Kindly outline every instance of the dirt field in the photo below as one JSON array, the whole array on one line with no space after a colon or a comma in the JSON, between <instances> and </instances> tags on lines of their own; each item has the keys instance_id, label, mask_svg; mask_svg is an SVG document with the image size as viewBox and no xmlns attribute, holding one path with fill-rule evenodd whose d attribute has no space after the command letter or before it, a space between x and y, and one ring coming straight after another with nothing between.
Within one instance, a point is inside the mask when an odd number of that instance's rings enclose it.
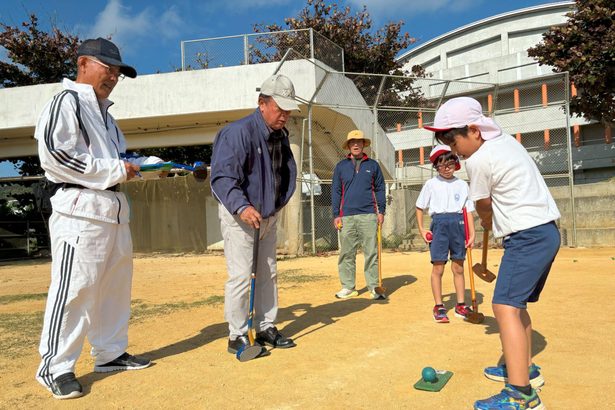
<instances>
[{"instance_id":1,"label":"dirt field","mask_svg":"<svg viewBox=\"0 0 615 410\"><path fill-rule=\"evenodd\" d=\"M49 261L29 261L0 264L0 408L236 408L299 409L336 408L470 409L475 400L498 392L502 386L483 377L482 368L496 363L500 357L500 343L490 304L494 284L477 281L479 308L487 317L483 325L468 324L451 315L451 324L436 324L431 316L430 266L427 253L387 253L383 255L384 286L388 289L389 301L369 301L364 287L359 297L341 302L332 297L339 287L336 270L336 255L282 260L278 261L280 296L279 329L296 340L298 347L287 350L273 350L271 356L242 363L226 351L227 326L223 317L223 286L226 276L223 256L136 257L133 287L133 313L129 333L129 352L153 358L155 365L143 371L95 374L87 343L75 372L86 390L83 398L58 402L33 379L39 361L37 346L49 277ZM540 395L548 409L615 409L615 318L615 248L598 249L561 249L540 302L529 309L534 321L534 360L542 367L546 382ZM440 393L418 391L412 387L425 366L454 371L454 376ZM444 282L448 309L454 305L452 275L448 270ZM496 272L502 250L491 250L489 268ZM359 274L358 287L364 284L363 274ZM480 251L474 251L474 260L480 260Z\"/></svg>"}]
</instances>

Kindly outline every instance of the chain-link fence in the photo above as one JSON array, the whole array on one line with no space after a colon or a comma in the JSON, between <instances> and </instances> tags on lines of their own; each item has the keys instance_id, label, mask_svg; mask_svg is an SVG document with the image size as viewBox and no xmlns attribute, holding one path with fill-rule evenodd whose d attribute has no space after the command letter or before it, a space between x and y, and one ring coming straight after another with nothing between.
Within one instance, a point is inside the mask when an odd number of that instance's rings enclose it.
<instances>
[{"instance_id":1,"label":"chain-link fence","mask_svg":"<svg viewBox=\"0 0 615 410\"><path fill-rule=\"evenodd\" d=\"M257 33L213 38L182 41L181 46L182 70L201 69L224 67L271 62L294 59L302 59L309 58L325 64L334 71L344 72L344 56L343 49L328 39L312 29L302 29L285 31ZM295 53L287 54L287 50L294 50Z\"/></svg>"},{"instance_id":2,"label":"chain-link fence","mask_svg":"<svg viewBox=\"0 0 615 410\"><path fill-rule=\"evenodd\" d=\"M356 73L341 73L315 64L317 83L314 94L297 96L308 105L307 117L302 127L301 156L298 160L301 178L301 233L306 253L338 250L337 232L332 223L331 182L334 165L347 154L340 146L351 129L362 129L372 140L370 156L379 161L386 177L387 203L387 214L383 228L383 246L387 248L422 249L425 245L418 234L415 203L423 184L436 175L427 157L435 143L432 132L423 129L423 125L433 123L435 113L442 102L457 96L470 96L480 101L487 116L492 116L505 132L517 138L534 158L563 215L559 223L564 245L575 245L576 221L574 215L573 181L568 110L568 79L565 73L508 84L500 84ZM464 165L455 175L467 181ZM285 61L278 66L277 72L285 73ZM425 216L424 226L429 226L429 217Z\"/></svg>"}]
</instances>

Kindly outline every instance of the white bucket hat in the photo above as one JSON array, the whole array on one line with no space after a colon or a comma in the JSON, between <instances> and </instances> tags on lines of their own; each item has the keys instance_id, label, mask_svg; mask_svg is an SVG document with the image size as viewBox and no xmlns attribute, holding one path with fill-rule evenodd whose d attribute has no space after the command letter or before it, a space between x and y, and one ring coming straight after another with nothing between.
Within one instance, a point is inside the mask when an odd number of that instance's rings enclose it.
<instances>
[{"instance_id":1,"label":"white bucket hat","mask_svg":"<svg viewBox=\"0 0 615 410\"><path fill-rule=\"evenodd\" d=\"M482 140L489 140L497 137L502 134L501 128L490 118L483 115L482 108L478 101L469 97L458 97L449 100L440 107L436 113L433 126L424 126L425 129L436 132L445 131L455 128L462 128L466 126L473 125L480 129Z\"/></svg>"}]
</instances>

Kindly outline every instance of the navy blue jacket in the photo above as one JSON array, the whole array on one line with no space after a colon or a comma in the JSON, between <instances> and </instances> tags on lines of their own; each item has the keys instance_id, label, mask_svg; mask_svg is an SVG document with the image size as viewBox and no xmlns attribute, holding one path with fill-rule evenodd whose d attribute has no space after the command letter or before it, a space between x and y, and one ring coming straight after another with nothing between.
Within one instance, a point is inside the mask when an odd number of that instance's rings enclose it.
<instances>
[{"instance_id":1,"label":"navy blue jacket","mask_svg":"<svg viewBox=\"0 0 615 410\"><path fill-rule=\"evenodd\" d=\"M295 191L297 171L295 161L290 148L287 129L283 130L285 137L282 144L282 181L288 181L280 187L280 199L278 208L275 207L275 182L267 142L270 132L258 108L254 113L230 124L219 131L214 141L211 168L211 185L212 191L217 200L232 214L249 205L259 208L260 214L265 218L272 216L288 202Z\"/></svg>"},{"instance_id":2,"label":"navy blue jacket","mask_svg":"<svg viewBox=\"0 0 615 410\"><path fill-rule=\"evenodd\" d=\"M365 153L359 168L359 173L355 172L355 168L350 154L336 165L333 176L332 185L332 205L333 217L373 213L385 214L386 203L384 179L379 165L376 161L369 159Z\"/></svg>"}]
</instances>

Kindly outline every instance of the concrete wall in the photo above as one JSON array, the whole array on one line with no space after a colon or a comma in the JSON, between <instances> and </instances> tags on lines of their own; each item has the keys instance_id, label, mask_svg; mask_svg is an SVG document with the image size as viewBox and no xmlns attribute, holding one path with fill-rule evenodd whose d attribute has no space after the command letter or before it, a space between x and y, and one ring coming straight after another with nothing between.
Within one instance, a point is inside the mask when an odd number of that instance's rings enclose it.
<instances>
[{"instance_id":1,"label":"concrete wall","mask_svg":"<svg viewBox=\"0 0 615 410\"><path fill-rule=\"evenodd\" d=\"M542 33L551 26L563 24L566 19L565 14L573 8L575 2L558 2L517 10L487 18L459 28L413 48L398 58L407 69L417 64L423 65L427 72L435 78L450 79L468 79L498 83L518 80L551 71L547 68L537 68L535 61L528 56L526 50L537 43L541 38ZM522 76L520 71L526 63L534 66ZM508 68L516 67L513 78Z\"/></svg>"}]
</instances>

